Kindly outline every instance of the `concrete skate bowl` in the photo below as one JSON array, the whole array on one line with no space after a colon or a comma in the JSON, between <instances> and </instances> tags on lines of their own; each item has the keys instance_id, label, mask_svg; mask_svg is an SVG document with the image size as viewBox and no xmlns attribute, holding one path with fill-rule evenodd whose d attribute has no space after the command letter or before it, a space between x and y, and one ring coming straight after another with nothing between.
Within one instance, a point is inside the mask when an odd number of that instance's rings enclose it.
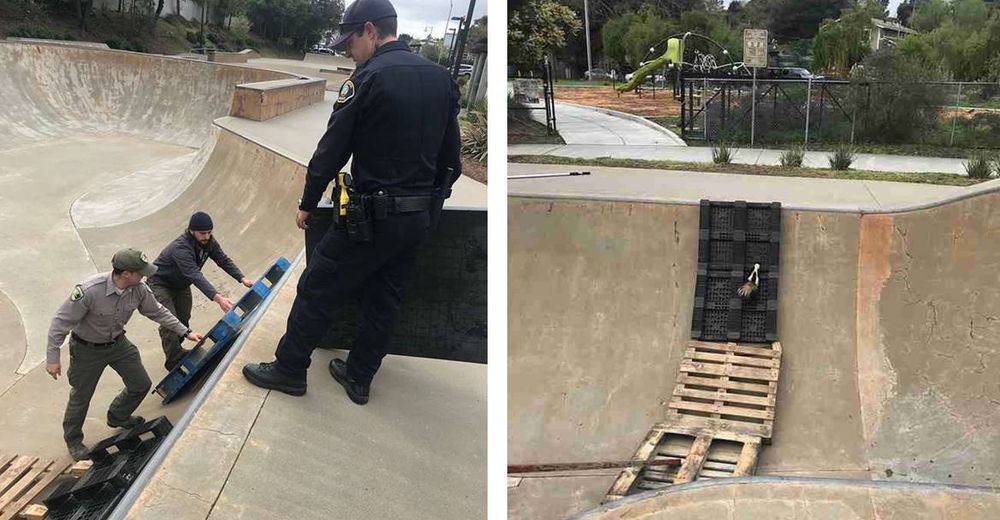
<instances>
[{"instance_id":1,"label":"concrete skate bowl","mask_svg":"<svg viewBox=\"0 0 1000 520\"><path fill-rule=\"evenodd\" d=\"M972 520L993 518L1000 507L1000 494L974 487L821 479L759 477L690 483L622 499L597 510L576 516L573 520L679 520L726 520L757 518L792 520L810 520L821 518L844 520L882 519L886 518Z\"/></svg>"},{"instance_id":2,"label":"concrete skate bowl","mask_svg":"<svg viewBox=\"0 0 1000 520\"><path fill-rule=\"evenodd\" d=\"M0 379L0 409L7 427L0 431L0 445L11 451L59 457L65 453L58 427L69 388L63 378L53 383L42 367L50 317L76 283L94 273L110 269L110 257L118 247L138 247L152 257L183 231L191 212L204 209L213 215L216 233L227 252L249 277L256 278L278 255L294 259L304 243L292 219L304 172L303 166L213 124L214 119L228 115L236 84L296 77L284 73L141 54L60 46L0 43L0 186L0 220L5 246L0 253L5 267L0 273L0 290L12 304L0 306L4 347L21 353L0 355L5 374L16 372L13 378ZM155 324L137 315L128 325L129 338L139 346L154 384L165 374ZM107 433L103 423L103 407L120 388L120 380L106 374L96 393L85 430L88 440ZM203 331L222 315L217 306L196 292L192 328ZM215 267L206 266L206 276L225 294L237 299L245 289ZM138 413L174 417L182 411L183 403L162 408L158 400L147 399ZM23 323L23 332L17 331L13 323Z\"/></svg>"},{"instance_id":3,"label":"concrete skate bowl","mask_svg":"<svg viewBox=\"0 0 1000 520\"><path fill-rule=\"evenodd\" d=\"M778 321L783 356L772 444L763 448L756 475L911 482L996 488L1000 474L1000 340L999 293L993 289L1000 260L1000 207L999 182L993 181L971 189L959 198L889 214L783 209ZM512 184L508 207L508 389L508 463L629 460L652 425L663 418L690 333L698 248L698 206L654 201L604 200L535 194L521 181ZM598 507L618 473L613 471L517 479L508 492L510 518L562 518Z\"/></svg>"}]
</instances>

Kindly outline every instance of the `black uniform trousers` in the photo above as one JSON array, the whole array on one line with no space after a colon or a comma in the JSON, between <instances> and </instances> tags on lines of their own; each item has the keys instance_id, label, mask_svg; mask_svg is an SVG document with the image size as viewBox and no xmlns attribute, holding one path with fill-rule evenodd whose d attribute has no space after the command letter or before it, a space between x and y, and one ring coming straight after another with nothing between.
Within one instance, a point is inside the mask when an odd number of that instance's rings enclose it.
<instances>
[{"instance_id":1,"label":"black uniform trousers","mask_svg":"<svg viewBox=\"0 0 1000 520\"><path fill-rule=\"evenodd\" d=\"M428 211L388 215L386 219L373 222L372 241L360 244L351 240L344 229L331 228L316 246L311 261L298 283L296 296L287 321L286 333L279 342L276 353L279 368L289 374L303 377L311 361L311 353L330 328L334 314L343 304L356 297L360 302L362 319L357 340L348 357L348 373L357 383L370 384L388 350L393 327L400 310L403 286L409 280L418 247L429 235L430 216Z\"/></svg>"}]
</instances>

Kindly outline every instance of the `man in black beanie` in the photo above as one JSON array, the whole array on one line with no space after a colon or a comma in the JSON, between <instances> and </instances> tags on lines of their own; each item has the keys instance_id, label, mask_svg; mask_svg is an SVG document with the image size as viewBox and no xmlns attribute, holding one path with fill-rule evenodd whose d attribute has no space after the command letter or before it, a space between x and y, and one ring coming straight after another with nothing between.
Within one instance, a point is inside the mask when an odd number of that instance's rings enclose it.
<instances>
[{"instance_id":1,"label":"man in black beanie","mask_svg":"<svg viewBox=\"0 0 1000 520\"><path fill-rule=\"evenodd\" d=\"M253 280L247 278L226 254L213 236L213 221L207 213L199 211L191 215L187 230L165 248L154 262L158 269L147 281L157 301L179 319L185 326L189 326L192 307L192 295L190 287L193 283L205 296L219 305L223 312L228 312L234 304L219 292L202 274L201 269L209 258L228 274L248 288L252 286ZM181 347L182 338L168 328L160 327L159 332L166 360L165 367L170 370L177 366L188 351Z\"/></svg>"}]
</instances>

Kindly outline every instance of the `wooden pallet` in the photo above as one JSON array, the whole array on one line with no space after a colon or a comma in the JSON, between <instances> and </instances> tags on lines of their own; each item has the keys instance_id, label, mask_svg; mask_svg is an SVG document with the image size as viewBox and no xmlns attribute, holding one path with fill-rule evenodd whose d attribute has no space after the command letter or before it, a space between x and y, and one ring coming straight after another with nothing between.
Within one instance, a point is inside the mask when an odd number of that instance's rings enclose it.
<instances>
[{"instance_id":1,"label":"wooden pallet","mask_svg":"<svg viewBox=\"0 0 1000 520\"><path fill-rule=\"evenodd\" d=\"M633 457L633 461L655 461L670 458L682 459L681 467L630 467L621 472L609 491L605 501L617 500L630 494L695 480L744 476L752 475L755 471L761 445L771 439L782 348L778 342L768 345L755 345L691 341L682 361L673 396L669 403L665 420L652 428Z\"/></svg>"},{"instance_id":2,"label":"wooden pallet","mask_svg":"<svg viewBox=\"0 0 1000 520\"><path fill-rule=\"evenodd\" d=\"M9 520L14 518L53 481L71 466L69 463L51 460L45 460L35 457L14 455L12 456L0 456L0 520Z\"/></svg>"}]
</instances>

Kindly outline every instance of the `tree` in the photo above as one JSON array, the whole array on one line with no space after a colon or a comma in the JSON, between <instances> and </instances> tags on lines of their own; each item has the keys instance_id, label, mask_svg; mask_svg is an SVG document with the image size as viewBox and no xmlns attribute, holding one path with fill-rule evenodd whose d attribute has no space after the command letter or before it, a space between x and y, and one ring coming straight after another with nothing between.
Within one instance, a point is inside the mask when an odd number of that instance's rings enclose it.
<instances>
[{"instance_id":1,"label":"tree","mask_svg":"<svg viewBox=\"0 0 1000 520\"><path fill-rule=\"evenodd\" d=\"M246 10L247 17L250 21L251 31L266 38L279 41L283 40L288 41L297 48L306 49L320 40L324 31L337 26L342 17L344 9L343 0L248 0Z\"/></svg>"},{"instance_id":2,"label":"tree","mask_svg":"<svg viewBox=\"0 0 1000 520\"><path fill-rule=\"evenodd\" d=\"M874 2L863 2L855 8L845 10L839 19L824 21L812 43L814 68L838 75L845 76L854 65L862 61L870 53L869 34L872 26L871 19L880 17L883 12L881 4Z\"/></svg>"},{"instance_id":3,"label":"tree","mask_svg":"<svg viewBox=\"0 0 1000 520\"><path fill-rule=\"evenodd\" d=\"M583 25L571 9L552 0L527 0L513 3L517 8L512 9L508 4L508 61L518 66L533 69L540 65L546 52L561 48L566 45L567 35L576 34Z\"/></svg>"},{"instance_id":4,"label":"tree","mask_svg":"<svg viewBox=\"0 0 1000 520\"><path fill-rule=\"evenodd\" d=\"M424 42L420 49L420 55L429 60L437 62L441 59L442 53L442 45L436 41L429 40Z\"/></svg>"},{"instance_id":5,"label":"tree","mask_svg":"<svg viewBox=\"0 0 1000 520\"><path fill-rule=\"evenodd\" d=\"M482 39L487 37L487 16L484 16L474 21L471 27L468 41L470 44L481 40Z\"/></svg>"},{"instance_id":6,"label":"tree","mask_svg":"<svg viewBox=\"0 0 1000 520\"><path fill-rule=\"evenodd\" d=\"M914 10L914 5L917 0L904 0L897 8L897 12L896 17L900 24L905 26L909 26L909 22Z\"/></svg>"},{"instance_id":7,"label":"tree","mask_svg":"<svg viewBox=\"0 0 1000 520\"><path fill-rule=\"evenodd\" d=\"M921 32L930 32L941 26L950 14L950 5L943 0L916 0L911 20L911 27Z\"/></svg>"}]
</instances>

